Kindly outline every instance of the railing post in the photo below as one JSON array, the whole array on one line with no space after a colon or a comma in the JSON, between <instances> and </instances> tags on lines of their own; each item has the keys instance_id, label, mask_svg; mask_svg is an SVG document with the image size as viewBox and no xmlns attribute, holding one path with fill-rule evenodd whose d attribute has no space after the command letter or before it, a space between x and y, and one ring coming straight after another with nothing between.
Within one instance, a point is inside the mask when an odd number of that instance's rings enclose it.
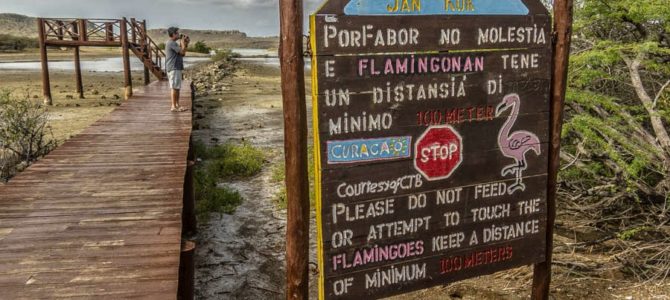
<instances>
[{"instance_id":1,"label":"railing post","mask_svg":"<svg viewBox=\"0 0 670 300\"><path fill-rule=\"evenodd\" d=\"M79 28L79 40L82 41L86 41L88 40L87 27L86 20L84 19L80 19L78 20Z\"/></svg>"},{"instance_id":2,"label":"railing post","mask_svg":"<svg viewBox=\"0 0 670 300\"><path fill-rule=\"evenodd\" d=\"M114 40L114 36L113 27L114 27L112 22L106 22L105 25L106 40L110 42L113 42Z\"/></svg>"},{"instance_id":3,"label":"railing post","mask_svg":"<svg viewBox=\"0 0 670 300\"><path fill-rule=\"evenodd\" d=\"M48 105L52 105L52 99L51 95L49 74L48 65L48 58L45 38L44 18L38 18L37 21L40 49L40 53L42 72L42 85L44 101L44 104Z\"/></svg>"},{"instance_id":4,"label":"railing post","mask_svg":"<svg viewBox=\"0 0 670 300\"><path fill-rule=\"evenodd\" d=\"M567 83L567 74L569 62L570 47L572 34L573 6L573 0L554 0L553 5L553 19L554 37L553 46L554 50L552 64L551 103L550 115L551 119L551 136L549 146L549 158L547 204L546 246L545 261L534 265L531 299L536 300L544 300L549 299L553 245L554 224L556 213L557 183L557 176L560 165L560 143L564 110L564 105Z\"/></svg>"},{"instance_id":5,"label":"railing post","mask_svg":"<svg viewBox=\"0 0 670 300\"><path fill-rule=\"evenodd\" d=\"M64 32L63 28L64 24L62 21L58 20L56 23L58 27L57 32L57 37L59 40L63 40L64 38Z\"/></svg>"},{"instance_id":6,"label":"railing post","mask_svg":"<svg viewBox=\"0 0 670 300\"><path fill-rule=\"evenodd\" d=\"M146 27L146 20L141 21L142 35L142 48L144 52L144 57L142 58L146 61L150 61L151 60L151 56L149 38ZM149 68L144 63L144 84L147 85L150 83L150 77Z\"/></svg>"},{"instance_id":7,"label":"railing post","mask_svg":"<svg viewBox=\"0 0 670 300\"><path fill-rule=\"evenodd\" d=\"M132 82L130 65L129 48L128 36L127 27L127 21L125 17L120 20L121 24L120 25L120 34L122 47L122 51L124 70L125 90L125 94L124 96L127 101L133 94L132 89Z\"/></svg>"},{"instance_id":8,"label":"railing post","mask_svg":"<svg viewBox=\"0 0 670 300\"><path fill-rule=\"evenodd\" d=\"M132 42L136 44L137 44L137 36L136 27L137 25L136 20L135 18L131 18L131 30Z\"/></svg>"}]
</instances>

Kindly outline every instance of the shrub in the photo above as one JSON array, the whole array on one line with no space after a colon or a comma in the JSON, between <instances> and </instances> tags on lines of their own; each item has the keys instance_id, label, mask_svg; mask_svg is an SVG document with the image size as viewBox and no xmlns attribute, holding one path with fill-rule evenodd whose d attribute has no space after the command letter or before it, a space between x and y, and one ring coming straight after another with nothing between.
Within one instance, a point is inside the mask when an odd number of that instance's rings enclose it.
<instances>
[{"instance_id":1,"label":"shrub","mask_svg":"<svg viewBox=\"0 0 670 300\"><path fill-rule=\"evenodd\" d=\"M236 58L240 58L240 54L233 52L228 49L224 49L226 50L217 50L215 55L211 56L211 60L215 62L224 60L226 61L230 61Z\"/></svg>"},{"instance_id":2,"label":"shrub","mask_svg":"<svg viewBox=\"0 0 670 300\"><path fill-rule=\"evenodd\" d=\"M5 91L0 93L0 179L4 180L8 180L16 171L20 171L21 165L28 165L49 152L55 147L55 142L48 126L48 114L40 104L26 100L15 99L10 97L10 93Z\"/></svg>"},{"instance_id":3,"label":"shrub","mask_svg":"<svg viewBox=\"0 0 670 300\"><path fill-rule=\"evenodd\" d=\"M0 52L8 52L21 51L27 48L37 48L40 46L35 38L20 37L4 34L0 34Z\"/></svg>"},{"instance_id":4,"label":"shrub","mask_svg":"<svg viewBox=\"0 0 670 300\"><path fill-rule=\"evenodd\" d=\"M191 51L199 53L203 53L208 54L212 49L206 45L203 41L197 41L190 50Z\"/></svg>"}]
</instances>

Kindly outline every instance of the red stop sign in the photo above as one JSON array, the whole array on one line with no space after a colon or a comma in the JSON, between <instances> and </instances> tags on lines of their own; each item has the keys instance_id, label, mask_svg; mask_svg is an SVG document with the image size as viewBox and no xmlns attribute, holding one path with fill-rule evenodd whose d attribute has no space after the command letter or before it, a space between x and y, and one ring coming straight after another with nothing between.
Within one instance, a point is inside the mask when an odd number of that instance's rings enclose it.
<instances>
[{"instance_id":1,"label":"red stop sign","mask_svg":"<svg viewBox=\"0 0 670 300\"><path fill-rule=\"evenodd\" d=\"M451 176L454 171L458 168L462 161L462 138L455 129L448 125L431 126L418 138L415 144L415 151L414 166L427 180L431 181L445 179Z\"/></svg>"}]
</instances>

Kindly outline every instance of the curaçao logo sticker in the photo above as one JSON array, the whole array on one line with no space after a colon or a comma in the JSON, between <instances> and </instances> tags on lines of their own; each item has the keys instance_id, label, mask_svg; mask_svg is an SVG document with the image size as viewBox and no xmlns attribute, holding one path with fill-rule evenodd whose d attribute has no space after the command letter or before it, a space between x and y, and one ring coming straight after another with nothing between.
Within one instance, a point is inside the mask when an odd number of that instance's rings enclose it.
<instances>
[{"instance_id":1,"label":"cura\u00e7ao logo sticker","mask_svg":"<svg viewBox=\"0 0 670 300\"><path fill-rule=\"evenodd\" d=\"M530 12L521 0L351 0L344 8L345 15L526 15Z\"/></svg>"},{"instance_id":2,"label":"cura\u00e7ao logo sticker","mask_svg":"<svg viewBox=\"0 0 670 300\"><path fill-rule=\"evenodd\" d=\"M351 140L335 141L328 141L327 146L328 164L336 164L362 162L388 160L411 157L411 136L404 136L402 137L395 137Z\"/></svg>"}]
</instances>

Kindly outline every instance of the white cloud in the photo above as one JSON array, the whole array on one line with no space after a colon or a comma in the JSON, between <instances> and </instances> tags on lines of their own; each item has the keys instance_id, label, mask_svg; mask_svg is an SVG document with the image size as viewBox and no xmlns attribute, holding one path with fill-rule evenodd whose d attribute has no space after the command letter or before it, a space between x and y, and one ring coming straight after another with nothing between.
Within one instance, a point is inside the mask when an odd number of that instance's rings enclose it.
<instances>
[{"instance_id":1,"label":"white cloud","mask_svg":"<svg viewBox=\"0 0 670 300\"><path fill-rule=\"evenodd\" d=\"M0 12L12 12L34 16L57 17L103 18L134 17L147 20L149 27L161 27L176 25L182 28L205 29L238 29L246 32L251 35L277 35L279 31L279 15L278 10L279 0L87 0L0 0ZM306 25L307 18L320 4L322 0L303 0L305 9L304 13Z\"/></svg>"}]
</instances>

